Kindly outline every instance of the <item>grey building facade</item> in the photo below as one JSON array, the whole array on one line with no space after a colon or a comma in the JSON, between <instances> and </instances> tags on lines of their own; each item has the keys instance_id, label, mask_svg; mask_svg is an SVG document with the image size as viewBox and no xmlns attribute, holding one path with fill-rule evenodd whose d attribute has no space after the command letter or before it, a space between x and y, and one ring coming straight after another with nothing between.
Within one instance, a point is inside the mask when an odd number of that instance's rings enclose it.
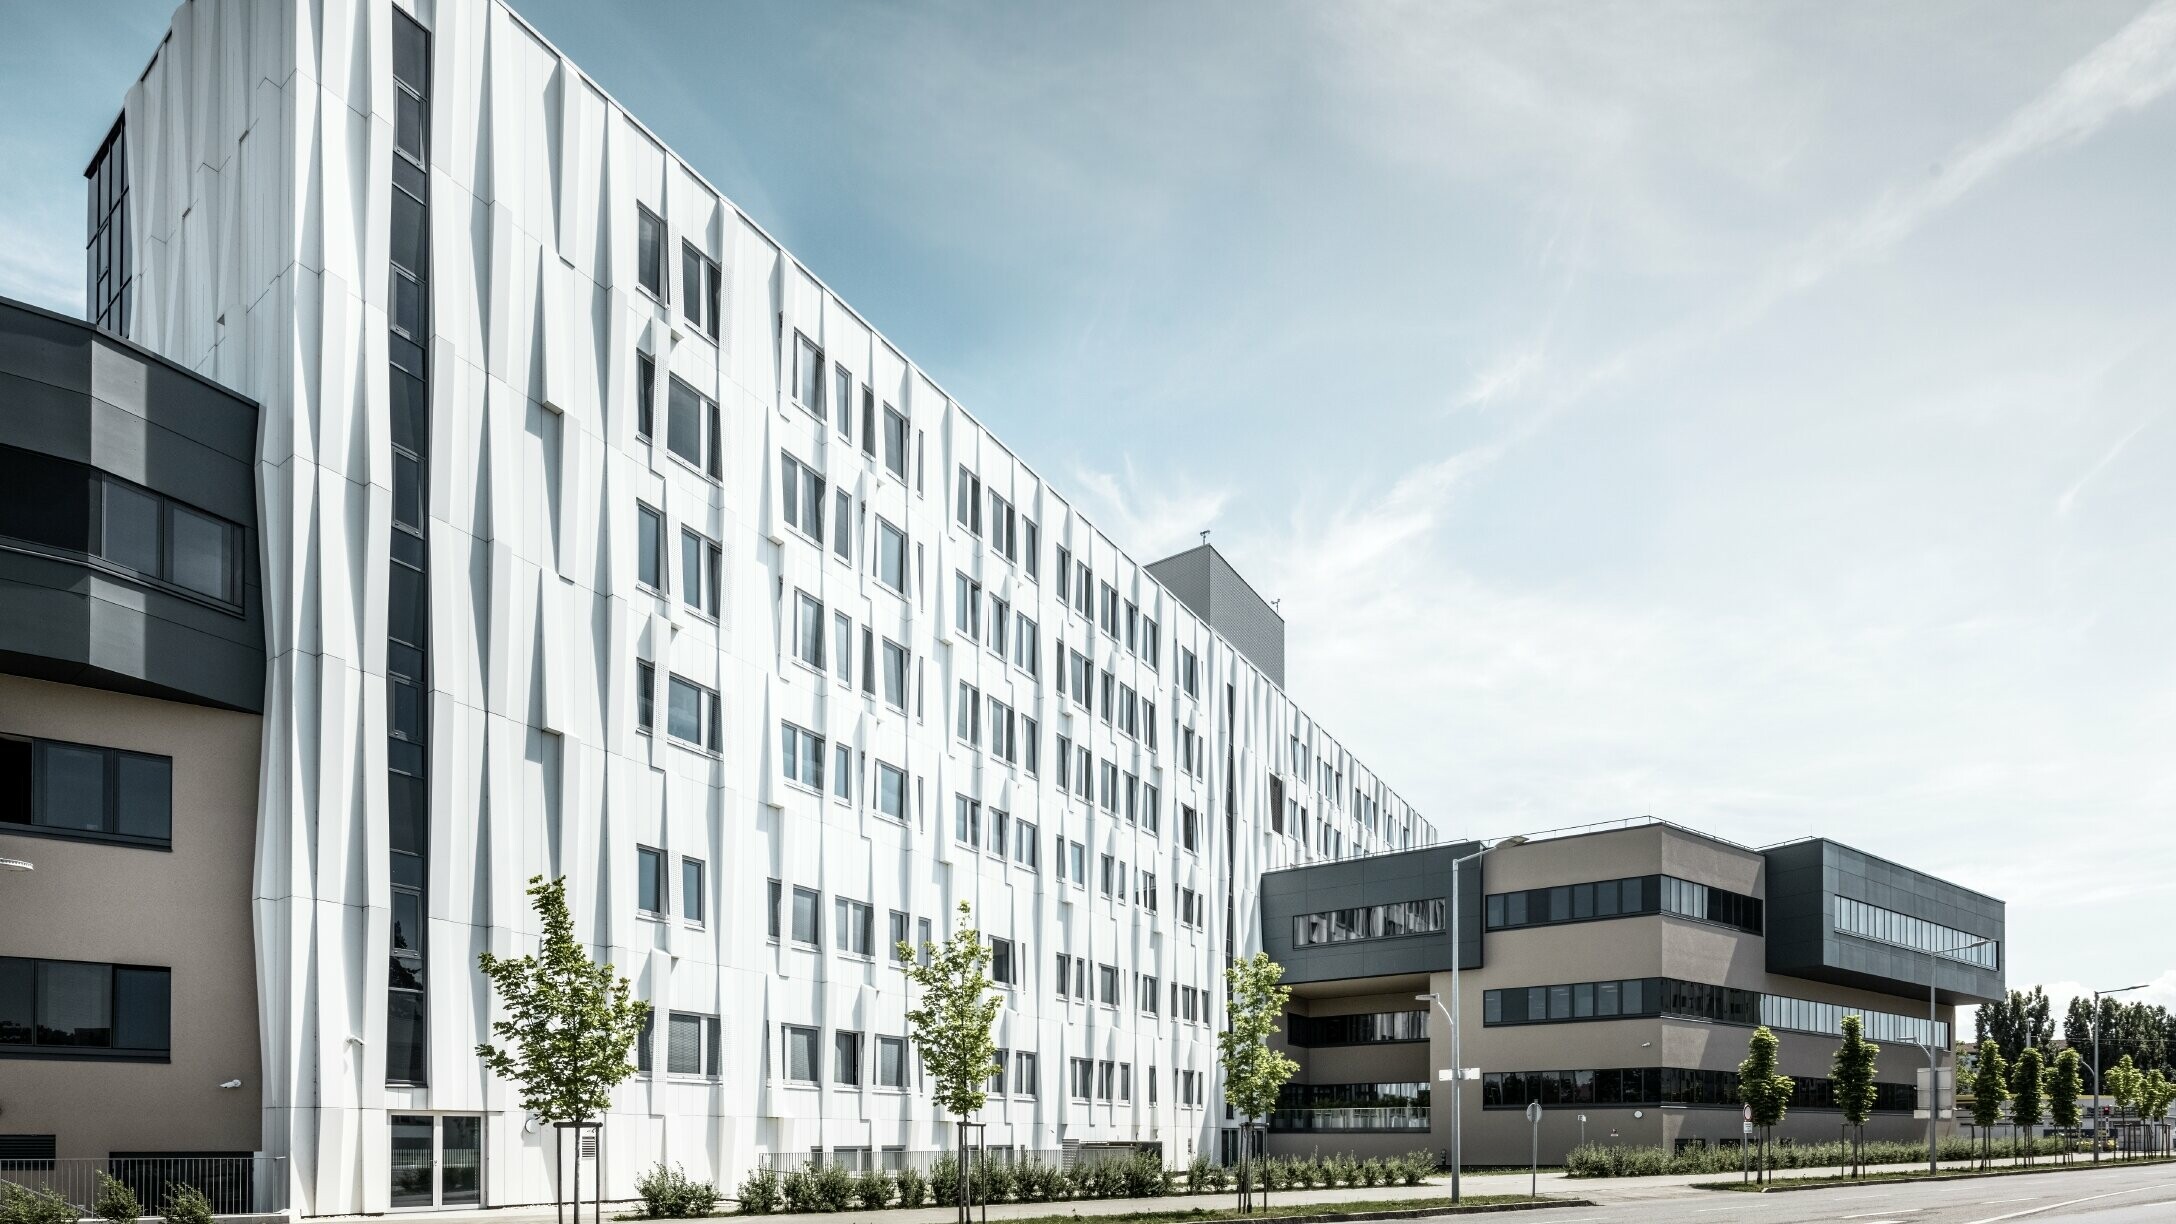
<instances>
[{"instance_id":1,"label":"grey building facade","mask_svg":"<svg viewBox=\"0 0 2176 1224\"><path fill-rule=\"evenodd\" d=\"M1880 1050L1872 1138L1923 1137L1915 1091L1930 1046L1951 1066L1955 1008L2001 997L2005 914L2002 902L1830 841L1797 842L1758 851L1657 821L1503 848L1459 869L1462 1061L1480 1074L1463 1091L1465 1157L1470 1164L1517 1163L1528 1156L1527 1103L1542 1103L1541 1158L1555 1161L1580 1140L1674 1146L1735 1144L1742 1135L1735 1070L1757 1025L1777 1033L1782 1070L1800 1083L1781 1135L1806 1141L1836 1137L1842 1123L1827 1076L1844 1014L1859 1014ZM1301 1066L1271 1127L1272 1151L1448 1149L1450 1039L1450 863L1478 847L1452 844L1268 873L1261 888L1262 942L1284 965L1294 996L1281 1041ZM1930 970L1939 990L1931 1024L1926 991Z\"/></svg>"}]
</instances>

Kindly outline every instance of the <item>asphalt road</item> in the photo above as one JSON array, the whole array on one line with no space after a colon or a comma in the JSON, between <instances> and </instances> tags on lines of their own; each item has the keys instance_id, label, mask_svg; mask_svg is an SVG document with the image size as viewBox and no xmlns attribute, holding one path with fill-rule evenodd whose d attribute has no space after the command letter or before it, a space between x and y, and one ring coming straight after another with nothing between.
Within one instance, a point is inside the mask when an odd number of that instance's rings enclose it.
<instances>
[{"instance_id":1,"label":"asphalt road","mask_svg":"<svg viewBox=\"0 0 2176 1224\"><path fill-rule=\"evenodd\" d=\"M1613 1192L1597 1207L1553 1210L1522 1218L1541 1224L1617 1224L1622 1221L1659 1220L1672 1224L1828 1224L2001 1224L2008 1221L2090 1221L2094 1224L2171 1224L2176 1221L2176 1165L2129 1168L2115 1165L2103 1169L1919 1184L1895 1183L1759 1194L1656 1188L1657 1193Z\"/></svg>"}]
</instances>

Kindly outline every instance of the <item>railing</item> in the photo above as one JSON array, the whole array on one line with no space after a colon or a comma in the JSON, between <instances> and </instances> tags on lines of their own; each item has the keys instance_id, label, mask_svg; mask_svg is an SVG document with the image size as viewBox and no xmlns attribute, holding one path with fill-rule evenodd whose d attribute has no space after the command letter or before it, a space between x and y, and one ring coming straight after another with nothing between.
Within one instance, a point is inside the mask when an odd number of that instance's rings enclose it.
<instances>
[{"instance_id":1,"label":"railing","mask_svg":"<svg viewBox=\"0 0 2176 1224\"><path fill-rule=\"evenodd\" d=\"M893 1172L911 1169L927 1174L941 1161L959 1155L951 1150L928 1150L833 1148L821 1152L772 1152L759 1154L759 1164L780 1172L835 1164L852 1172L875 1169ZM987 1159L995 1165L1016 1166L1038 1163L1051 1167L1072 1168L1114 1161L1129 1161L1144 1152L1162 1159L1162 1144L1153 1142L1113 1144L1083 1145L1072 1149L1038 1150L993 1145L985 1149Z\"/></svg>"},{"instance_id":2,"label":"railing","mask_svg":"<svg viewBox=\"0 0 2176 1224\"><path fill-rule=\"evenodd\" d=\"M1430 1106L1364 1106L1279 1109L1271 1116L1270 1131L1277 1132L1394 1131L1412 1130L1425 1131L1430 1128Z\"/></svg>"},{"instance_id":3,"label":"railing","mask_svg":"<svg viewBox=\"0 0 2176 1224\"><path fill-rule=\"evenodd\" d=\"M145 1216L161 1215L172 1187L192 1185L204 1194L215 1215L269 1214L287 1209L286 1158L251 1156L144 1156L74 1157L49 1160L0 1161L0 1180L34 1189L54 1192L88 1216L99 1192L101 1172L134 1192Z\"/></svg>"}]
</instances>

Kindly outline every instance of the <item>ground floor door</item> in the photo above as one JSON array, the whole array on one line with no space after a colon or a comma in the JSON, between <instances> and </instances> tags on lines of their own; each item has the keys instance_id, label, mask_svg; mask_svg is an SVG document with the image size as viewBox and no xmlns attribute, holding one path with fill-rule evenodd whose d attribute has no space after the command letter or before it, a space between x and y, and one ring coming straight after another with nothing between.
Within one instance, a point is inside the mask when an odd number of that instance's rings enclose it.
<instances>
[{"instance_id":1,"label":"ground floor door","mask_svg":"<svg viewBox=\"0 0 2176 1224\"><path fill-rule=\"evenodd\" d=\"M481 1183L483 1117L476 1115L418 1115L396 1114L390 1117L390 1206L396 1208L482 1206Z\"/></svg>"}]
</instances>

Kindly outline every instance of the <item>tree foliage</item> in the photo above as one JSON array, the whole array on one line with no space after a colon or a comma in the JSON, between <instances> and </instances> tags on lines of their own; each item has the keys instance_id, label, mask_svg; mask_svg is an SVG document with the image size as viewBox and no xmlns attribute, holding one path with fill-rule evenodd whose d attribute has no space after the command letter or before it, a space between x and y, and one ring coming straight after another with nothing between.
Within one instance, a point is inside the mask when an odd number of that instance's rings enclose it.
<instances>
[{"instance_id":1,"label":"tree foliage","mask_svg":"<svg viewBox=\"0 0 2176 1224\"><path fill-rule=\"evenodd\" d=\"M480 968L500 998L506 1014L491 1023L491 1031L504 1045L481 1043L476 1052L490 1070L520 1087L523 1107L547 1122L587 1120L599 1117L608 1107L611 1089L637 1071L627 1058L649 1015L649 1004L633 999L630 981L614 977L612 964L595 962L576 938L565 897L565 879L534 876L527 890L543 929L538 953L516 958L499 958L487 952L479 955Z\"/></svg>"},{"instance_id":2,"label":"tree foliage","mask_svg":"<svg viewBox=\"0 0 2176 1224\"><path fill-rule=\"evenodd\" d=\"M2137 1102L2144 1075L2135 1065L2131 1055L2126 1054L2104 1072L2106 1087L2104 1092L2119 1109L2131 1109Z\"/></svg>"},{"instance_id":3,"label":"tree foliage","mask_svg":"<svg viewBox=\"0 0 2176 1224\"><path fill-rule=\"evenodd\" d=\"M2028 1046L2020 1054L2011 1069L2010 1082L2013 1121L2019 1133L2028 1134L2043 1121L2047 1070L2042 1053L2037 1047Z\"/></svg>"},{"instance_id":4,"label":"tree foliage","mask_svg":"<svg viewBox=\"0 0 2176 1224\"><path fill-rule=\"evenodd\" d=\"M2066 1048L2053 1058L2047 1082L2047 1106L2050 1123L2060 1128L2075 1129L2081 1124L2079 1098L2083 1089L2082 1060L2076 1048Z\"/></svg>"},{"instance_id":5,"label":"tree foliage","mask_svg":"<svg viewBox=\"0 0 2176 1224\"><path fill-rule=\"evenodd\" d=\"M2101 1066L2108 1067L2127 1054L2141 1070L2159 1067L2166 1073L2176 1073L2171 1057L2176 1055L2176 1016L2164 1007L2103 996L2099 1007ZM2093 1005L2090 995L2072 998L2063 1020L2063 1035L2067 1044L2082 1051L2089 1060L2093 1046Z\"/></svg>"},{"instance_id":6,"label":"tree foliage","mask_svg":"<svg viewBox=\"0 0 2176 1224\"><path fill-rule=\"evenodd\" d=\"M2008 1068L1999 1047L1989 1045L1980 1047L1977 1053L1977 1065L1973 1085L1973 1120L1975 1125L1984 1129L1997 1125L2002 1118L2002 1106L2009 1099Z\"/></svg>"},{"instance_id":7,"label":"tree foliage","mask_svg":"<svg viewBox=\"0 0 2176 1224\"><path fill-rule=\"evenodd\" d=\"M2053 1043L2054 1031L2050 1001L2042 987L2034 986L2030 992L2010 990L2004 1000L1978 1007L1975 1020L1976 1040L1983 1048L1991 1042L2000 1048L2006 1062L2013 1064L2027 1047L2047 1048Z\"/></svg>"},{"instance_id":8,"label":"tree foliage","mask_svg":"<svg viewBox=\"0 0 2176 1224\"><path fill-rule=\"evenodd\" d=\"M1277 1022L1285 1012L1291 989L1281 984L1283 967L1261 951L1228 966L1225 973L1228 993L1228 1026L1219 1035L1219 1059L1224 1071L1226 1099L1241 1119L1264 1118L1274 1111L1283 1086L1297 1070L1296 1062L1268 1045L1268 1037L1280 1031Z\"/></svg>"},{"instance_id":9,"label":"tree foliage","mask_svg":"<svg viewBox=\"0 0 2176 1224\"><path fill-rule=\"evenodd\" d=\"M921 994L918 1005L906 1012L909 1030L935 1088L934 1100L960 1120L976 1114L986 1102L988 1081L998 1072L992 1028L1002 1000L986 974L992 951L971 922L971 905L959 903L957 925L942 944L925 944L926 963L917 963L912 945L902 941L896 949L904 971Z\"/></svg>"},{"instance_id":10,"label":"tree foliage","mask_svg":"<svg viewBox=\"0 0 2176 1224\"><path fill-rule=\"evenodd\" d=\"M1841 1020L1842 1039L1833 1057L1832 1070L1837 1105L1850 1125L1863 1126L1870 1120L1877 1094L1875 1079L1879 1045L1864 1040L1862 1016L1847 1013Z\"/></svg>"},{"instance_id":11,"label":"tree foliage","mask_svg":"<svg viewBox=\"0 0 2176 1224\"><path fill-rule=\"evenodd\" d=\"M1794 1079L1778 1072L1778 1041L1767 1026L1760 1026L1750 1038L1747 1058L1741 1062L1739 1069L1741 1099L1750 1109L1752 1123L1765 1128L1779 1125L1783 1121L1794 1092Z\"/></svg>"}]
</instances>

